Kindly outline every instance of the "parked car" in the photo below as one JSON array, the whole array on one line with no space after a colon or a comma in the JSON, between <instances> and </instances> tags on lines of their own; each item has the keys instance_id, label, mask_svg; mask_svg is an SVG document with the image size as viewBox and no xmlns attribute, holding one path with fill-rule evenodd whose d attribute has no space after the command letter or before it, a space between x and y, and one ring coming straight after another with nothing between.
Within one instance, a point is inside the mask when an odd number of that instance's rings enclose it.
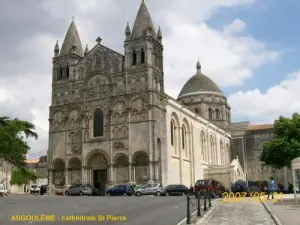
<instances>
[{"instance_id":1,"label":"parked car","mask_svg":"<svg viewBox=\"0 0 300 225\"><path fill-rule=\"evenodd\" d=\"M261 192L261 188L255 185L250 181L247 181L239 180L233 184L231 188L231 192L235 193L240 192L246 192L246 196L250 196L252 192L253 193L259 193Z\"/></svg>"},{"instance_id":2,"label":"parked car","mask_svg":"<svg viewBox=\"0 0 300 225\"><path fill-rule=\"evenodd\" d=\"M6 196L7 196L7 190L3 188L4 189L0 189L0 195L1 197Z\"/></svg>"},{"instance_id":3,"label":"parked car","mask_svg":"<svg viewBox=\"0 0 300 225\"><path fill-rule=\"evenodd\" d=\"M133 187L129 185L119 185L117 186L116 186L106 191L106 195L109 196L133 196L135 192Z\"/></svg>"},{"instance_id":4,"label":"parked car","mask_svg":"<svg viewBox=\"0 0 300 225\"><path fill-rule=\"evenodd\" d=\"M91 186L92 188L92 196L100 196L101 194L100 190Z\"/></svg>"},{"instance_id":5,"label":"parked car","mask_svg":"<svg viewBox=\"0 0 300 225\"><path fill-rule=\"evenodd\" d=\"M34 184L35 185L31 185L30 190L30 194L39 194L40 192L40 187L38 185Z\"/></svg>"},{"instance_id":6,"label":"parked car","mask_svg":"<svg viewBox=\"0 0 300 225\"><path fill-rule=\"evenodd\" d=\"M197 180L194 187L194 194L196 197L197 192L200 192L200 195L203 195L204 193L204 191L210 191L212 199L213 197L214 199L217 195L218 196L222 197L223 192L225 192L225 187L219 182L215 180L211 179L212 180Z\"/></svg>"},{"instance_id":7,"label":"parked car","mask_svg":"<svg viewBox=\"0 0 300 225\"><path fill-rule=\"evenodd\" d=\"M47 191L48 185L41 185L40 190L40 195L43 195L47 193Z\"/></svg>"},{"instance_id":8,"label":"parked car","mask_svg":"<svg viewBox=\"0 0 300 225\"><path fill-rule=\"evenodd\" d=\"M174 185L169 185L162 189L161 195L163 196L180 195L187 195L189 192L189 188L184 185L180 184L172 184Z\"/></svg>"},{"instance_id":9,"label":"parked car","mask_svg":"<svg viewBox=\"0 0 300 225\"><path fill-rule=\"evenodd\" d=\"M147 184L135 190L135 194L136 196L149 195L153 195L160 196L162 192L163 189L161 184L157 183L153 183L155 184Z\"/></svg>"},{"instance_id":10,"label":"parked car","mask_svg":"<svg viewBox=\"0 0 300 225\"><path fill-rule=\"evenodd\" d=\"M86 195L91 196L92 194L92 187L90 185L86 184L74 184L66 190L65 193L66 196L73 195L79 195L81 196Z\"/></svg>"}]
</instances>

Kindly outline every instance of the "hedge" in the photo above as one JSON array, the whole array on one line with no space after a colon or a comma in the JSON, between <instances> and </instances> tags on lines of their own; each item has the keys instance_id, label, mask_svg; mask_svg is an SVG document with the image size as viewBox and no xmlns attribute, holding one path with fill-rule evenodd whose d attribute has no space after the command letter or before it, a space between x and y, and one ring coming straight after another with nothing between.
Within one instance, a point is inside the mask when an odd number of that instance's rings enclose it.
<instances>
[{"instance_id":1,"label":"hedge","mask_svg":"<svg viewBox=\"0 0 300 225\"><path fill-rule=\"evenodd\" d=\"M27 184L31 181L35 181L37 178L37 177L33 172L28 169L24 167L16 169L15 169L12 171L11 182L10 182L13 186L14 184L18 185Z\"/></svg>"}]
</instances>

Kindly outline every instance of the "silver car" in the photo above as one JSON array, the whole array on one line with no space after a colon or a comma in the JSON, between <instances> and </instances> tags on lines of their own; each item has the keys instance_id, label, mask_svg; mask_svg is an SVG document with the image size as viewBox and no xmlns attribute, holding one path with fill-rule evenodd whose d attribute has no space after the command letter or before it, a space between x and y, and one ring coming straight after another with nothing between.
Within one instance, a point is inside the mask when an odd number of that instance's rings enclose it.
<instances>
[{"instance_id":1,"label":"silver car","mask_svg":"<svg viewBox=\"0 0 300 225\"><path fill-rule=\"evenodd\" d=\"M153 195L160 196L162 192L163 187L162 186L162 185L158 183L153 183L155 184L147 184L137 189L136 188L135 194L136 196L149 195Z\"/></svg>"},{"instance_id":2,"label":"silver car","mask_svg":"<svg viewBox=\"0 0 300 225\"><path fill-rule=\"evenodd\" d=\"M74 184L66 190L65 193L66 196L73 195L79 195L84 196L82 195L87 195L91 196L92 194L92 187L88 184Z\"/></svg>"}]
</instances>

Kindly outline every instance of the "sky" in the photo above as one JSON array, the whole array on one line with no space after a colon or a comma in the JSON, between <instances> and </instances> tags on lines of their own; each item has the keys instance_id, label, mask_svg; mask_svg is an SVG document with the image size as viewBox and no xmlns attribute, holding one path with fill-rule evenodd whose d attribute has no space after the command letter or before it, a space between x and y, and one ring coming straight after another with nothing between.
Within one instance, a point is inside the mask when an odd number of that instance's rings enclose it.
<instances>
[{"instance_id":1,"label":"sky","mask_svg":"<svg viewBox=\"0 0 300 225\"><path fill-rule=\"evenodd\" d=\"M156 28L160 25L163 36L165 87L167 93L176 98L185 82L196 73L196 61L200 60L203 72L218 84L226 96L231 107L232 121L249 121L254 124L263 123L271 123L281 115L289 117L295 112L300 112L300 89L300 67L299 63L300 47L300 32L292 24L300 19L300 0L190 0L186 1L172 0L145 0ZM127 21L132 28L141 0L42 0L11 1L0 0L0 103L0 116L7 116L33 122L39 135L39 140L29 140L32 150L27 158L35 158L46 153L48 146L48 118L51 95L51 82L53 50L56 40L61 45L73 16L79 32L83 48L87 43L90 49L96 44L95 40L99 35L102 39L102 44L123 54L123 43L125 39L125 29Z\"/></svg>"}]
</instances>

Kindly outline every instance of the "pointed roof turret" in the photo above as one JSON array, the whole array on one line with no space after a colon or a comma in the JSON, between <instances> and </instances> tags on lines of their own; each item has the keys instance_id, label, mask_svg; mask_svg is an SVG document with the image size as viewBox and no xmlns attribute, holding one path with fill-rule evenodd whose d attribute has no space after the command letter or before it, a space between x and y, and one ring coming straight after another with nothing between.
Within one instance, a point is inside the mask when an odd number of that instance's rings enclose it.
<instances>
[{"instance_id":1,"label":"pointed roof turret","mask_svg":"<svg viewBox=\"0 0 300 225\"><path fill-rule=\"evenodd\" d=\"M132 31L132 38L136 38L144 36L146 31L147 31L154 37L156 37L156 34L154 26L149 12L144 0L142 0L142 2L136 17L134 25Z\"/></svg>"},{"instance_id":2,"label":"pointed roof turret","mask_svg":"<svg viewBox=\"0 0 300 225\"><path fill-rule=\"evenodd\" d=\"M60 48L59 50L58 39L57 41L54 48L54 55L56 58L59 54Z\"/></svg>"},{"instance_id":3,"label":"pointed roof turret","mask_svg":"<svg viewBox=\"0 0 300 225\"><path fill-rule=\"evenodd\" d=\"M83 56L83 51L77 28L75 24L74 20L73 20L70 25L65 37L61 50L60 55L66 55L72 53L72 48L75 49L75 53L80 56ZM76 48L73 47L77 46L76 47Z\"/></svg>"},{"instance_id":4,"label":"pointed roof turret","mask_svg":"<svg viewBox=\"0 0 300 225\"><path fill-rule=\"evenodd\" d=\"M197 72L201 72L201 65L199 59L198 60L196 66Z\"/></svg>"},{"instance_id":5,"label":"pointed roof turret","mask_svg":"<svg viewBox=\"0 0 300 225\"><path fill-rule=\"evenodd\" d=\"M129 22L127 22L127 25L125 31L125 35L127 36L131 35L131 30L129 24Z\"/></svg>"},{"instance_id":6,"label":"pointed roof turret","mask_svg":"<svg viewBox=\"0 0 300 225\"><path fill-rule=\"evenodd\" d=\"M86 49L85 47L84 55L87 55L89 51L88 46L88 44L86 44Z\"/></svg>"},{"instance_id":7,"label":"pointed roof turret","mask_svg":"<svg viewBox=\"0 0 300 225\"><path fill-rule=\"evenodd\" d=\"M54 50L54 51L58 51L59 53L59 50L58 39L55 45Z\"/></svg>"},{"instance_id":8,"label":"pointed roof turret","mask_svg":"<svg viewBox=\"0 0 300 225\"><path fill-rule=\"evenodd\" d=\"M160 27L160 25L157 33L157 37L160 41L162 39L162 35Z\"/></svg>"}]
</instances>

